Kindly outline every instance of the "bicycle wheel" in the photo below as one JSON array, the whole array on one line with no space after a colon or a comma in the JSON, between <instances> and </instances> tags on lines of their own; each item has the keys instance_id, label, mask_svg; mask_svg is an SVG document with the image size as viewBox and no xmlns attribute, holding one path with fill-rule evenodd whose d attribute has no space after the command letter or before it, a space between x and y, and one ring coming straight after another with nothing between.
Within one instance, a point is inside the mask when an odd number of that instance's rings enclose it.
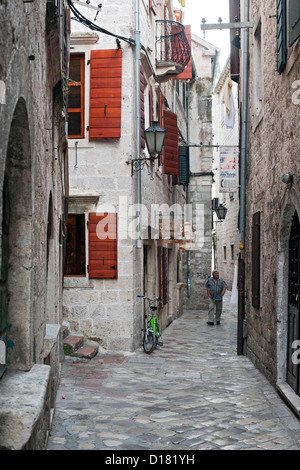
<instances>
[{"instance_id":1,"label":"bicycle wheel","mask_svg":"<svg viewBox=\"0 0 300 470\"><path fill-rule=\"evenodd\" d=\"M156 345L156 339L154 333L151 331L146 331L145 334L143 342L143 347L146 354L151 354L153 351Z\"/></svg>"}]
</instances>

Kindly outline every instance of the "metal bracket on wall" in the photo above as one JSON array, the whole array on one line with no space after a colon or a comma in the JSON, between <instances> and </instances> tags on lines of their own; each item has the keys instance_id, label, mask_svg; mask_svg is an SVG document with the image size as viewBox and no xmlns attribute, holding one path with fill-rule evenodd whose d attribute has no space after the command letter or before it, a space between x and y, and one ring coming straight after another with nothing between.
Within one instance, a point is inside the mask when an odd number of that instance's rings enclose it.
<instances>
[{"instance_id":1,"label":"metal bracket on wall","mask_svg":"<svg viewBox=\"0 0 300 470\"><path fill-rule=\"evenodd\" d=\"M238 29L253 28L253 26L254 26L252 22L238 22L226 23L218 22L220 23L211 24L207 24L207 25L203 23L200 27L202 31L209 30L213 30L234 29Z\"/></svg>"}]
</instances>

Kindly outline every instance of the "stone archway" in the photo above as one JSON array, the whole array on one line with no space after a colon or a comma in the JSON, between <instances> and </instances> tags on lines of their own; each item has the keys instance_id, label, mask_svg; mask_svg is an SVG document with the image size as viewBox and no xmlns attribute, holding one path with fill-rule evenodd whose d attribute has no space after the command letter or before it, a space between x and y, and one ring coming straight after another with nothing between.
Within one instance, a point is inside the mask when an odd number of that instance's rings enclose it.
<instances>
[{"instance_id":1,"label":"stone archway","mask_svg":"<svg viewBox=\"0 0 300 470\"><path fill-rule=\"evenodd\" d=\"M25 100L21 97L16 105L11 124L7 149L5 174L4 179L4 195L2 232L6 234L6 241L2 247L2 273L5 284L6 297L5 310L6 323L9 327L7 334L10 347L7 351L7 357L10 367L25 370L31 369L33 355L32 346L32 297L31 292L32 278L32 188L31 153L29 123Z\"/></svg>"},{"instance_id":2,"label":"stone archway","mask_svg":"<svg viewBox=\"0 0 300 470\"><path fill-rule=\"evenodd\" d=\"M286 194L283 202L279 230L278 255L278 298L277 327L277 383L280 384L286 383L287 379L287 361L288 329L288 302L289 280L289 255L290 237L294 214L296 213L300 214L300 202L299 197L294 189L292 187Z\"/></svg>"}]
</instances>

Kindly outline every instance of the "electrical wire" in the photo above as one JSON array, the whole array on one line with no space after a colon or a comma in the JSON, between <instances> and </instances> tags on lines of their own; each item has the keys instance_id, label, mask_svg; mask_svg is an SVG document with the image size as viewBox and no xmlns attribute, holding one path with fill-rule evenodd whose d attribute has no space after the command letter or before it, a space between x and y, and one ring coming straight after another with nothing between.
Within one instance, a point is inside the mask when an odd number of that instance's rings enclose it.
<instances>
[{"instance_id":1,"label":"electrical wire","mask_svg":"<svg viewBox=\"0 0 300 470\"><path fill-rule=\"evenodd\" d=\"M120 40L122 40L134 46L135 44L135 40L131 38L129 38L115 34L109 31L102 28L89 20L78 11L75 7L72 1L73 0L67 0L69 6L71 10L74 14L76 18L71 18L83 24L89 28L89 29L97 31L114 37ZM150 66L154 79L157 80L157 78L150 59L148 52L145 47L141 44L141 48L145 53L148 59L148 62Z\"/></svg>"},{"instance_id":2,"label":"electrical wire","mask_svg":"<svg viewBox=\"0 0 300 470\"><path fill-rule=\"evenodd\" d=\"M128 43L132 45L135 45L135 41L131 38L129 38L115 34L102 28L86 18L76 9L72 1L71 0L67 0L69 6L71 10L75 16L74 20L78 21L86 26L90 29L96 31L112 36Z\"/></svg>"}]
</instances>

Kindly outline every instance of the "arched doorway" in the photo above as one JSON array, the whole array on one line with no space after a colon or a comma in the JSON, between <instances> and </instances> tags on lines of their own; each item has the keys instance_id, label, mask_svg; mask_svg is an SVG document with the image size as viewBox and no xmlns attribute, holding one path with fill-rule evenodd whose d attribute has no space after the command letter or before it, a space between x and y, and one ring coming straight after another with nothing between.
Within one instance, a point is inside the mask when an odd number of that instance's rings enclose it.
<instances>
[{"instance_id":1,"label":"arched doorway","mask_svg":"<svg viewBox=\"0 0 300 470\"><path fill-rule=\"evenodd\" d=\"M287 371L286 378L287 382L295 392L298 395L300 395L300 368L299 361L295 361L295 346L300 338L300 323L299 318L300 296L300 226L297 211L295 211L293 217L289 241L289 265L288 288L288 310L287 333Z\"/></svg>"},{"instance_id":2,"label":"arched doorway","mask_svg":"<svg viewBox=\"0 0 300 470\"><path fill-rule=\"evenodd\" d=\"M2 332L10 347L7 351L7 360L11 367L26 370L31 367L33 354L32 349L32 297L31 293L32 259L32 186L30 137L28 117L25 100L21 97L16 106L11 124L7 149L5 175L4 175L2 216L1 281L1 324Z\"/></svg>"}]
</instances>

